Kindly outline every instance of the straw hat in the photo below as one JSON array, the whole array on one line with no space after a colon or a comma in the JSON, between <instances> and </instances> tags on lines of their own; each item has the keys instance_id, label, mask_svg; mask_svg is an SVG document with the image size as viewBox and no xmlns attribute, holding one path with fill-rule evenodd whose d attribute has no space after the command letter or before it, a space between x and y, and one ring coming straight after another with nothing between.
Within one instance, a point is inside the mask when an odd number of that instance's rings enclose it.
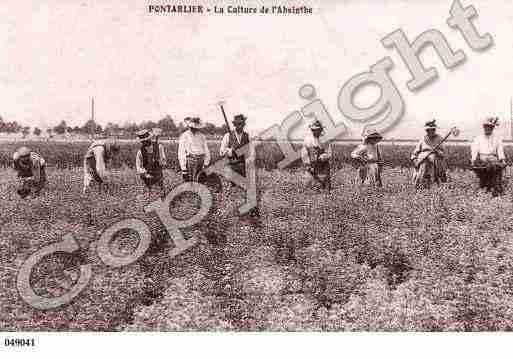
<instances>
[{"instance_id":1,"label":"straw hat","mask_svg":"<svg viewBox=\"0 0 513 359\"><path fill-rule=\"evenodd\" d=\"M13 158L15 160L20 159L18 158L26 157L30 155L31 151L28 147L24 146L22 146L14 153Z\"/></svg>"},{"instance_id":2,"label":"straw hat","mask_svg":"<svg viewBox=\"0 0 513 359\"><path fill-rule=\"evenodd\" d=\"M366 141L370 139L383 139L383 137L377 130L373 129L366 129L363 135L363 139Z\"/></svg>"},{"instance_id":3,"label":"straw hat","mask_svg":"<svg viewBox=\"0 0 513 359\"><path fill-rule=\"evenodd\" d=\"M187 127L199 129L204 127L204 125L200 118L198 117L188 117L183 120Z\"/></svg>"},{"instance_id":4,"label":"straw hat","mask_svg":"<svg viewBox=\"0 0 513 359\"><path fill-rule=\"evenodd\" d=\"M154 133L151 131L147 129L143 129L141 130L136 132L136 136L137 136L139 141L142 142L149 140L150 140L154 137Z\"/></svg>"}]
</instances>

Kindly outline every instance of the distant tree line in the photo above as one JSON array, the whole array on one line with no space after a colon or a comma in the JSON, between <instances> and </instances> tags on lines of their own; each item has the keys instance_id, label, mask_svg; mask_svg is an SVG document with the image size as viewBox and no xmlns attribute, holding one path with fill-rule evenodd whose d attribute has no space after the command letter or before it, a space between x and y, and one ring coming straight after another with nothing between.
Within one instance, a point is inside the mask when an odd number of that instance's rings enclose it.
<instances>
[{"instance_id":1,"label":"distant tree line","mask_svg":"<svg viewBox=\"0 0 513 359\"><path fill-rule=\"evenodd\" d=\"M88 120L81 126L70 127L64 119L57 125L46 130L48 136L69 134L70 135L98 135L128 137L134 137L136 132L142 129L149 129L157 127L162 129L162 135L166 137L175 138L179 136L185 129L182 122L176 124L174 119L169 114L158 121L147 121L140 123L126 123L122 125L110 122L103 127L92 119ZM24 126L14 121L6 123L0 115L0 133L20 133L25 137L31 133L31 126ZM222 136L227 130L225 125L217 126L211 123L205 123L204 134L214 137ZM43 131L37 127L32 128L32 134L40 137Z\"/></svg>"}]
</instances>

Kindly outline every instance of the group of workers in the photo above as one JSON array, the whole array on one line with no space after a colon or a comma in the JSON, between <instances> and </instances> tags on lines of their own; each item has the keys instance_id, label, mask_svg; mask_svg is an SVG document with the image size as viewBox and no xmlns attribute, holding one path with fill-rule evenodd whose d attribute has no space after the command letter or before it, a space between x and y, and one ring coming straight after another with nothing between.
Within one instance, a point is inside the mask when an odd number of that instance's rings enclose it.
<instances>
[{"instance_id":1,"label":"group of workers","mask_svg":"<svg viewBox=\"0 0 513 359\"><path fill-rule=\"evenodd\" d=\"M493 132L498 123L498 118L487 118L482 124L484 132L473 140L471 148L471 165L479 180L479 186L497 196L503 193L502 172L506 165L502 140ZM414 182L417 189L433 183L447 182L446 168L446 156L443 145L444 139L438 134L436 121L432 120L425 123L426 135L418 142L411 156L414 169ZM189 117L184 120L187 130L180 135L178 142L178 159L183 181L202 182L206 177L204 169L210 165L211 157L206 138L201 131L205 124L197 117ZM164 147L159 141L160 129L143 129L136 133L141 145L136 156L136 173L150 192L157 185L162 193L164 189L163 170L167 162ZM301 150L301 158L305 169L311 179L319 185L321 189L331 189L330 160L332 156L331 142L325 143L321 140L324 128L320 121L315 120L310 125ZM379 144L383 137L380 133L374 130L367 130L364 134L362 142L350 153L358 172L358 181L379 187L383 186L382 177L383 159ZM23 199L31 193L37 196L46 184L45 160L37 153L26 147L21 147L13 154L14 166L21 183L17 191ZM84 157L84 181L83 192L87 191L93 182L97 183L100 190L109 183L109 173L105 164L121 150L115 140L95 140L89 147ZM221 142L220 155L226 158L231 169L242 176L246 177L246 168L245 155L236 153L238 149L250 143L249 135L244 129L247 118L242 114L234 116L232 123L235 130L226 133Z\"/></svg>"}]
</instances>

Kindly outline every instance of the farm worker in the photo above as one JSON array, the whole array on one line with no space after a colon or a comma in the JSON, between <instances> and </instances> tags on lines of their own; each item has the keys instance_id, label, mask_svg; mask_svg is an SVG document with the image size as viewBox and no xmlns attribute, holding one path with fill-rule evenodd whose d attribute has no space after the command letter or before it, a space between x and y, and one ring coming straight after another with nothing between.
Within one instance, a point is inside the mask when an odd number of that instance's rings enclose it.
<instances>
[{"instance_id":1,"label":"farm worker","mask_svg":"<svg viewBox=\"0 0 513 359\"><path fill-rule=\"evenodd\" d=\"M330 167L330 163L329 161L332 155L332 151L330 143L321 143L320 138L324 128L322 124L319 120L314 120L309 126L310 131L308 131L305 137L301 151L301 156L304 167L305 166L307 173L311 175L321 186L322 189L327 188L328 190L331 188Z\"/></svg>"},{"instance_id":2,"label":"farm worker","mask_svg":"<svg viewBox=\"0 0 513 359\"><path fill-rule=\"evenodd\" d=\"M20 181L20 184L17 192L21 198L27 197L33 190L34 196L39 195L47 181L45 168L46 166L45 161L42 156L26 147L21 147L13 154L14 168Z\"/></svg>"},{"instance_id":3,"label":"farm worker","mask_svg":"<svg viewBox=\"0 0 513 359\"><path fill-rule=\"evenodd\" d=\"M184 122L188 129L180 135L178 143L178 158L184 182L201 182L204 174L203 169L210 164L210 153L205 136L199 130L205 126L199 117L186 117Z\"/></svg>"},{"instance_id":4,"label":"farm worker","mask_svg":"<svg viewBox=\"0 0 513 359\"><path fill-rule=\"evenodd\" d=\"M244 129L247 119L242 113L234 116L232 123L236 131L230 131L225 134L221 142L220 151L220 156L228 158L230 168L235 172L244 177L246 177L246 158L245 154L237 154L236 151L244 146L248 149L250 141L249 134ZM258 207L254 207L249 212L247 216L242 219L244 220L252 220L256 219L260 216ZM230 186L235 187L236 185L233 181Z\"/></svg>"},{"instance_id":5,"label":"farm worker","mask_svg":"<svg viewBox=\"0 0 513 359\"><path fill-rule=\"evenodd\" d=\"M357 163L359 180L360 178L362 184L367 183L382 187L381 173L382 167L382 159L380 150L378 144L383 138L381 134L375 130L369 129L364 132L363 143L356 147L351 154L351 156Z\"/></svg>"},{"instance_id":6,"label":"farm worker","mask_svg":"<svg viewBox=\"0 0 513 359\"><path fill-rule=\"evenodd\" d=\"M447 181L445 161L444 160L444 150L443 146L439 146L432 154L431 151L442 141L442 137L436 133L437 125L436 120L433 120L426 122L424 128L425 128L426 134L417 144L411 156L415 168L414 179L415 187L418 188L423 184L425 179L439 183Z\"/></svg>"},{"instance_id":7,"label":"farm worker","mask_svg":"<svg viewBox=\"0 0 513 359\"><path fill-rule=\"evenodd\" d=\"M151 130L145 129L141 130L136 133L141 146L136 155L136 171L150 192L153 185L158 185L162 191L164 191L163 174L163 168L166 164L166 158L163 145L158 141L158 137L161 133L161 129L156 128Z\"/></svg>"},{"instance_id":8,"label":"farm worker","mask_svg":"<svg viewBox=\"0 0 513 359\"><path fill-rule=\"evenodd\" d=\"M220 151L220 156L229 158L229 164L232 170L244 177L246 176L245 158L244 154L237 155L236 150L244 146L249 144L249 134L244 129L247 119L243 114L235 115L232 122L236 131L230 131L225 134L221 142Z\"/></svg>"},{"instance_id":9,"label":"farm worker","mask_svg":"<svg viewBox=\"0 0 513 359\"><path fill-rule=\"evenodd\" d=\"M97 182L100 190L102 186L109 176L109 172L107 171L106 164L112 159L114 155L118 154L120 149L116 141L112 139L101 139L99 140L95 140L89 147L84 157L84 183L83 192L85 193L93 181Z\"/></svg>"},{"instance_id":10,"label":"farm worker","mask_svg":"<svg viewBox=\"0 0 513 359\"><path fill-rule=\"evenodd\" d=\"M498 126L498 118L487 118L483 123L483 133L475 138L471 146L471 162L474 170L479 179L480 188L485 188L487 192L492 190L492 196L496 196L503 193L502 182L502 172L506 165L505 161L505 157L502 140L500 137L493 133L495 127Z\"/></svg>"}]
</instances>

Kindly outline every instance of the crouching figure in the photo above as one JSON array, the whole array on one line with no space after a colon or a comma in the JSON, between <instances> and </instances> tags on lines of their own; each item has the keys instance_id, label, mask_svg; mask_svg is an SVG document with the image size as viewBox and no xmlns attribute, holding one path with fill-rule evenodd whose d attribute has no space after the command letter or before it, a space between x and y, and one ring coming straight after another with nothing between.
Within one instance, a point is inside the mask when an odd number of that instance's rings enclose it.
<instances>
[{"instance_id":1,"label":"crouching figure","mask_svg":"<svg viewBox=\"0 0 513 359\"><path fill-rule=\"evenodd\" d=\"M17 191L18 195L22 198L26 198L29 194L33 193L34 196L38 196L47 183L47 178L45 168L46 166L45 161L42 156L26 147L21 147L13 154L14 168L17 173L19 184Z\"/></svg>"}]
</instances>

